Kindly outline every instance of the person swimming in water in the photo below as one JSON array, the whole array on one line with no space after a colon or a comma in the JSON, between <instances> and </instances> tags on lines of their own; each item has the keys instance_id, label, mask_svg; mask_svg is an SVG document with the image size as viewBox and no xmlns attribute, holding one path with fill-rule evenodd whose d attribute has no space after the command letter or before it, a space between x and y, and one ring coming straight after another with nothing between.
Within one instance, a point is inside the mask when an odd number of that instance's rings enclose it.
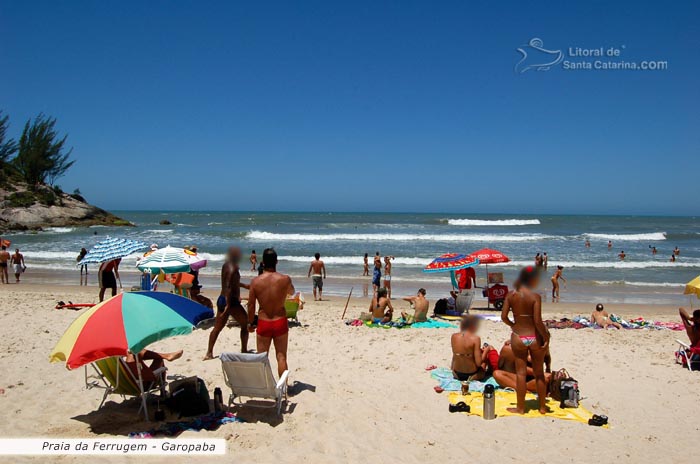
<instances>
[{"instance_id":1,"label":"person swimming in water","mask_svg":"<svg viewBox=\"0 0 700 464\"><path fill-rule=\"evenodd\" d=\"M551 279L552 285L552 300L558 300L560 295L559 278L566 284L566 280L563 276L563 266L559 265L556 270Z\"/></svg>"},{"instance_id":2,"label":"person swimming in water","mask_svg":"<svg viewBox=\"0 0 700 464\"><path fill-rule=\"evenodd\" d=\"M604 310L603 304L598 303L594 311L591 316L591 321L600 327L605 329L611 326L621 330L622 326L619 323L611 321L609 314Z\"/></svg>"},{"instance_id":3,"label":"person swimming in water","mask_svg":"<svg viewBox=\"0 0 700 464\"><path fill-rule=\"evenodd\" d=\"M515 356L516 384L517 407L508 410L518 414L525 414L525 397L527 390L527 378L528 356L531 360L531 366L535 381L539 404L539 412L543 414L547 413L546 400L547 387L544 369L544 360L549 350L550 335L542 320L541 307L541 296L535 292L539 278L539 271L534 266L527 266L521 270L519 276L514 285L515 289L508 293L503 304L501 315L502 321L512 329L511 338L511 347ZM510 319L508 314L512 311L514 320Z\"/></svg>"},{"instance_id":4,"label":"person swimming in water","mask_svg":"<svg viewBox=\"0 0 700 464\"><path fill-rule=\"evenodd\" d=\"M453 354L451 368L455 379L461 381L482 380L485 376L485 372L482 367L482 357L481 340L477 333L479 326L479 320L476 316L470 315L466 315L461 319L460 326L460 332L456 333L451 336L451 345Z\"/></svg>"}]
</instances>

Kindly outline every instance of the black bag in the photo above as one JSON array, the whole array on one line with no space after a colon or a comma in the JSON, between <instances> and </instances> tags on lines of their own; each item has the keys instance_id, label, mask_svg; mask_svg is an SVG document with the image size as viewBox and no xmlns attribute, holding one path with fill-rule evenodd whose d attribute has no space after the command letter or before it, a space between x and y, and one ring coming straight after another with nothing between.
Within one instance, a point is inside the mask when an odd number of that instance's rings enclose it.
<instances>
[{"instance_id":1,"label":"black bag","mask_svg":"<svg viewBox=\"0 0 700 464\"><path fill-rule=\"evenodd\" d=\"M209 402L210 398L209 393L203 380L197 377L190 377L170 383L170 395L167 405L174 411L178 413L180 417L188 417L206 414L210 413L210 406Z\"/></svg>"},{"instance_id":2,"label":"black bag","mask_svg":"<svg viewBox=\"0 0 700 464\"><path fill-rule=\"evenodd\" d=\"M435 303L434 310L434 314L439 315L445 315L447 311L448 307L448 303L447 299L440 299Z\"/></svg>"}]
</instances>

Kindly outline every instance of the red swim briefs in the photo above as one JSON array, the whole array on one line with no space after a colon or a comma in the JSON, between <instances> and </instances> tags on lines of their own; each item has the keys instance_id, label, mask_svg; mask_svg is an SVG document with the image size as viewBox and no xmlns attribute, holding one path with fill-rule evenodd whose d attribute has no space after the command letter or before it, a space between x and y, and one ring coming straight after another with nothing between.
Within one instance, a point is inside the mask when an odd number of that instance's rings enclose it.
<instances>
[{"instance_id":1,"label":"red swim briefs","mask_svg":"<svg viewBox=\"0 0 700 464\"><path fill-rule=\"evenodd\" d=\"M288 322L286 318L280 318L272 320L268 320L258 319L257 334L264 337L275 338L284 335L288 333Z\"/></svg>"}]
</instances>

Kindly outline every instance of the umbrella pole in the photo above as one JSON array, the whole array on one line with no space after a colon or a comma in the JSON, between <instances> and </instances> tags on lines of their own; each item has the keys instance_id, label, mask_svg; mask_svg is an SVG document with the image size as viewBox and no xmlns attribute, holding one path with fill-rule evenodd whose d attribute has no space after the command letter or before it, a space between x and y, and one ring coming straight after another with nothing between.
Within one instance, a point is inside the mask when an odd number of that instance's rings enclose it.
<instances>
[{"instance_id":1,"label":"umbrella pole","mask_svg":"<svg viewBox=\"0 0 700 464\"><path fill-rule=\"evenodd\" d=\"M341 320L344 319L346 313L354 287L351 287L346 303L343 313L341 317Z\"/></svg>"},{"instance_id":2,"label":"umbrella pole","mask_svg":"<svg viewBox=\"0 0 700 464\"><path fill-rule=\"evenodd\" d=\"M144 393L141 365L139 361L138 354L134 354L137 367L139 388L141 393L142 408L144 411L146 421L150 421L147 408L147 400L145 392Z\"/></svg>"},{"instance_id":3,"label":"umbrella pole","mask_svg":"<svg viewBox=\"0 0 700 464\"><path fill-rule=\"evenodd\" d=\"M488 264L485 264L487 277L486 278L486 288L487 308L488 309L490 308L489 291L489 287L488 268Z\"/></svg>"}]
</instances>

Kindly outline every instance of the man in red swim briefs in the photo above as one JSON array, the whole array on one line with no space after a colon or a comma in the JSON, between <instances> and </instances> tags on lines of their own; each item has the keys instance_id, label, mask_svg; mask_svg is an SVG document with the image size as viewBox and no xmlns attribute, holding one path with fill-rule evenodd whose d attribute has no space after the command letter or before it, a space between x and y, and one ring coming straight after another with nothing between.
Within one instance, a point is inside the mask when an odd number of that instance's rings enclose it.
<instances>
[{"instance_id":1,"label":"man in red swim briefs","mask_svg":"<svg viewBox=\"0 0 700 464\"><path fill-rule=\"evenodd\" d=\"M295 289L289 276L276 272L277 254L274 249L270 248L263 251L262 261L264 266L264 272L250 282L248 309L249 332L256 331L255 315L257 303L260 307L257 319L257 352L269 352L271 343L274 343L280 377L287 369L288 326L284 304L287 296L295 294Z\"/></svg>"}]
</instances>

